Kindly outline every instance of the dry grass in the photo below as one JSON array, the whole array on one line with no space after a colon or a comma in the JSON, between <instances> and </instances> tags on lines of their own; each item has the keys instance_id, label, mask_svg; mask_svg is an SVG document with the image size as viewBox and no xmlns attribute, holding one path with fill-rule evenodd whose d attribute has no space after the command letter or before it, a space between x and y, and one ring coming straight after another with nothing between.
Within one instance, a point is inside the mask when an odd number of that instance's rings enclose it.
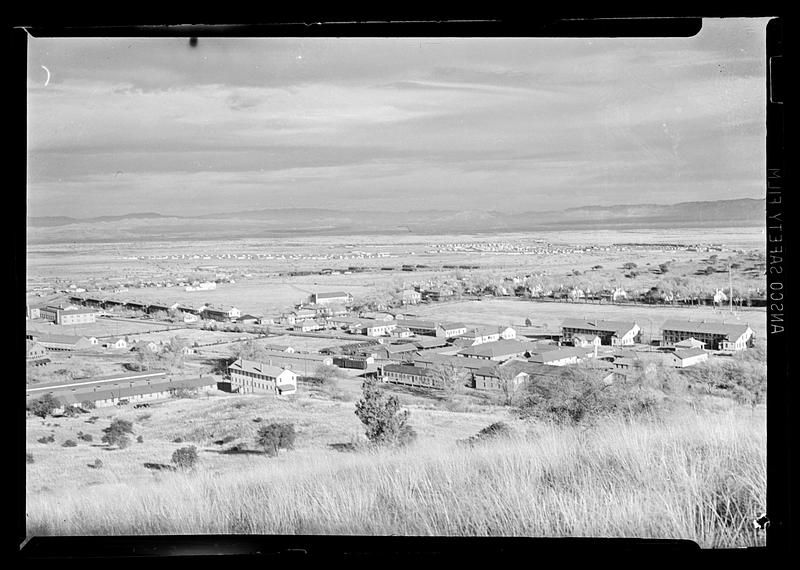
<instances>
[{"instance_id":1,"label":"dry grass","mask_svg":"<svg viewBox=\"0 0 800 570\"><path fill-rule=\"evenodd\" d=\"M75 465L62 465L51 456L40 462L38 444L28 445L37 461L28 466L27 516L29 534L134 534L213 533L522 536L583 536L689 538L706 547L731 547L763 544L749 523L765 506L765 434L763 413L754 414L737 407L725 412L682 412L666 421L626 423L610 420L590 430L515 423L516 437L470 448L456 445L452 438L423 438L408 449L342 453L307 443L326 438L310 429L337 408L312 405L308 423L298 437L299 449L270 460L261 455L228 456L202 450L200 469L194 473L145 473L132 468L156 450L163 463L178 444L157 443L143 459L144 444L113 453L84 447L51 451L75 457ZM442 432L463 414L415 410L411 419ZM44 490L33 482L47 478L49 487L81 467L93 477L71 489ZM449 435L469 436L497 419L479 415L453 428ZM294 419L303 402L287 402L273 409L269 419ZM185 420L196 420L201 414L226 423L223 398L212 402L218 409L201 409ZM95 471L79 464L101 455L106 467ZM263 412L264 404L253 399L243 416ZM329 436L342 436L349 428L328 424ZM168 411L174 419L177 406Z\"/></svg>"}]
</instances>

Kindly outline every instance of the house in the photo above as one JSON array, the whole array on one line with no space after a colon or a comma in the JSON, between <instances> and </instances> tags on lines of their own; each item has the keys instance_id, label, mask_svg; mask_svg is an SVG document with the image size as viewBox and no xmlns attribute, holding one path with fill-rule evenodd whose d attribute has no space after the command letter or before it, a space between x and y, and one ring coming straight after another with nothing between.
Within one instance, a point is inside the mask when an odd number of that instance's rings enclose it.
<instances>
[{"instance_id":1,"label":"house","mask_svg":"<svg viewBox=\"0 0 800 570\"><path fill-rule=\"evenodd\" d=\"M166 378L144 382L138 382L125 386L121 386L113 388L103 387L87 391L72 391L60 393L56 393L57 397L67 405L77 407L87 401L94 403L98 407L103 407L115 405L121 401L136 402L148 401L169 398L180 390L217 389L216 377L212 376L179 380Z\"/></svg>"},{"instance_id":2,"label":"house","mask_svg":"<svg viewBox=\"0 0 800 570\"><path fill-rule=\"evenodd\" d=\"M271 393L279 395L295 393L297 389L297 382L298 374L291 370L261 362L239 359L228 366L228 370L231 379L230 386L232 392L245 393Z\"/></svg>"},{"instance_id":3,"label":"house","mask_svg":"<svg viewBox=\"0 0 800 570\"><path fill-rule=\"evenodd\" d=\"M448 338L453 337L467 333L467 328L465 324L458 322L444 322L439 325L439 329L442 331L442 335L435 335L438 336L443 336Z\"/></svg>"},{"instance_id":4,"label":"house","mask_svg":"<svg viewBox=\"0 0 800 570\"><path fill-rule=\"evenodd\" d=\"M98 338L94 336L91 336L87 338L87 339L91 345L95 345L95 346L100 344L100 342Z\"/></svg>"},{"instance_id":5,"label":"house","mask_svg":"<svg viewBox=\"0 0 800 570\"><path fill-rule=\"evenodd\" d=\"M237 322L244 324L250 325L255 324L261 324L262 317L257 315L247 314L242 314L237 320Z\"/></svg>"},{"instance_id":6,"label":"house","mask_svg":"<svg viewBox=\"0 0 800 570\"><path fill-rule=\"evenodd\" d=\"M500 340L498 341L486 343L461 350L457 354L462 357L486 360L501 361L507 360L513 357L520 357L526 355L533 347L530 343L522 342L515 340Z\"/></svg>"},{"instance_id":7,"label":"house","mask_svg":"<svg viewBox=\"0 0 800 570\"><path fill-rule=\"evenodd\" d=\"M234 322L241 316L241 312L238 308L231 306L227 306L225 307L207 307L203 310L202 315L203 318L222 322Z\"/></svg>"},{"instance_id":8,"label":"house","mask_svg":"<svg viewBox=\"0 0 800 570\"><path fill-rule=\"evenodd\" d=\"M456 341L463 340L469 341L468 346L473 346L489 342L500 340L500 331L498 327L479 327L475 328L469 329L464 333L456 336Z\"/></svg>"},{"instance_id":9,"label":"house","mask_svg":"<svg viewBox=\"0 0 800 570\"><path fill-rule=\"evenodd\" d=\"M662 326L662 346L668 347L691 338L704 343L711 350L737 351L752 347L755 336L753 329L747 324L720 323L668 320Z\"/></svg>"},{"instance_id":10,"label":"house","mask_svg":"<svg viewBox=\"0 0 800 570\"><path fill-rule=\"evenodd\" d=\"M500 325L499 330L500 339L507 340L512 340L517 338L517 334L515 329L509 326L505 327L501 326Z\"/></svg>"},{"instance_id":11,"label":"house","mask_svg":"<svg viewBox=\"0 0 800 570\"><path fill-rule=\"evenodd\" d=\"M280 320L281 324L292 325L307 320L317 318L317 313L315 310L301 309L281 314Z\"/></svg>"},{"instance_id":12,"label":"house","mask_svg":"<svg viewBox=\"0 0 800 570\"><path fill-rule=\"evenodd\" d=\"M374 337L381 336L385 336L391 333L398 325L394 322L380 321L373 321L369 322L362 322L362 326L361 329L366 336Z\"/></svg>"},{"instance_id":13,"label":"house","mask_svg":"<svg viewBox=\"0 0 800 570\"><path fill-rule=\"evenodd\" d=\"M416 345L412 343L405 343L403 344L386 344L379 347L374 351L378 358L387 359L409 359L417 349Z\"/></svg>"},{"instance_id":14,"label":"house","mask_svg":"<svg viewBox=\"0 0 800 570\"><path fill-rule=\"evenodd\" d=\"M602 345L602 339L598 335L584 334L576 334L572 336L570 340L575 347L598 346L598 347Z\"/></svg>"},{"instance_id":15,"label":"house","mask_svg":"<svg viewBox=\"0 0 800 570\"><path fill-rule=\"evenodd\" d=\"M695 339L692 336L687 339L676 343L672 346L676 349L701 349L705 347L706 343Z\"/></svg>"},{"instance_id":16,"label":"house","mask_svg":"<svg viewBox=\"0 0 800 570\"><path fill-rule=\"evenodd\" d=\"M427 338L413 341L416 346L421 350L444 347L448 346L447 340L443 338Z\"/></svg>"},{"instance_id":17,"label":"house","mask_svg":"<svg viewBox=\"0 0 800 570\"><path fill-rule=\"evenodd\" d=\"M394 317L391 313L377 312L365 312L360 315L364 318L375 321L394 321Z\"/></svg>"},{"instance_id":18,"label":"house","mask_svg":"<svg viewBox=\"0 0 800 570\"><path fill-rule=\"evenodd\" d=\"M599 336L603 345L617 346L622 345L632 345L641 341L641 328L634 322L575 319L571 318L563 320L562 327L562 342L571 342L572 337L576 335L593 337Z\"/></svg>"},{"instance_id":19,"label":"house","mask_svg":"<svg viewBox=\"0 0 800 570\"><path fill-rule=\"evenodd\" d=\"M124 307L130 310L137 311L146 312L147 306L148 306L145 302L133 300L129 300L125 302ZM187 311L183 307L182 310Z\"/></svg>"},{"instance_id":20,"label":"house","mask_svg":"<svg viewBox=\"0 0 800 570\"><path fill-rule=\"evenodd\" d=\"M585 348L577 347L569 347L551 346L553 347L532 350L528 359L529 362L558 366L576 363L586 358L593 355L593 351Z\"/></svg>"},{"instance_id":21,"label":"house","mask_svg":"<svg viewBox=\"0 0 800 570\"><path fill-rule=\"evenodd\" d=\"M141 340L132 344L130 350L136 352L144 350L148 350L154 353L158 353L160 346L156 342L152 341L147 341Z\"/></svg>"},{"instance_id":22,"label":"house","mask_svg":"<svg viewBox=\"0 0 800 570\"><path fill-rule=\"evenodd\" d=\"M188 324L193 323L195 323L199 321L199 317L195 314L187 313L188 312L183 312L183 322Z\"/></svg>"},{"instance_id":23,"label":"house","mask_svg":"<svg viewBox=\"0 0 800 570\"><path fill-rule=\"evenodd\" d=\"M503 364L484 367L473 372L473 387L477 389L490 390L503 390L503 378L511 380L514 387L526 382L535 382L542 379L548 379L557 381L570 373L570 367L559 367L516 360L512 360ZM612 382L616 377L614 371L604 368L592 368L588 373L605 382Z\"/></svg>"},{"instance_id":24,"label":"house","mask_svg":"<svg viewBox=\"0 0 800 570\"><path fill-rule=\"evenodd\" d=\"M677 368L683 368L695 365L708 360L709 354L704 350L700 348L692 348L688 349L677 350L665 356L668 364Z\"/></svg>"},{"instance_id":25,"label":"house","mask_svg":"<svg viewBox=\"0 0 800 570\"><path fill-rule=\"evenodd\" d=\"M56 306L48 305L40 309L40 314L41 318L51 321L58 325L70 325L90 323L96 322L97 311L87 308L78 308L73 306L57 305Z\"/></svg>"},{"instance_id":26,"label":"house","mask_svg":"<svg viewBox=\"0 0 800 570\"><path fill-rule=\"evenodd\" d=\"M29 319L38 319L42 317L40 312L41 306L37 305L26 305L26 317Z\"/></svg>"},{"instance_id":27,"label":"house","mask_svg":"<svg viewBox=\"0 0 800 570\"><path fill-rule=\"evenodd\" d=\"M391 332L391 336L397 338L407 338L413 336L413 333L408 328L404 327L396 326Z\"/></svg>"},{"instance_id":28,"label":"house","mask_svg":"<svg viewBox=\"0 0 800 570\"><path fill-rule=\"evenodd\" d=\"M437 322L423 320L411 319L403 317L401 321L398 316L398 324L410 330L413 334L429 336L444 336L444 330L437 332L438 326Z\"/></svg>"},{"instance_id":29,"label":"house","mask_svg":"<svg viewBox=\"0 0 800 570\"><path fill-rule=\"evenodd\" d=\"M415 290L411 289L404 289L399 293L399 297L403 305L410 304L417 304L421 301L422 297L421 293Z\"/></svg>"},{"instance_id":30,"label":"house","mask_svg":"<svg viewBox=\"0 0 800 570\"><path fill-rule=\"evenodd\" d=\"M46 348L41 344L37 342L29 340L26 340L26 361L28 362L35 363L45 358L46 356Z\"/></svg>"},{"instance_id":31,"label":"house","mask_svg":"<svg viewBox=\"0 0 800 570\"><path fill-rule=\"evenodd\" d=\"M181 307L180 303L173 303L156 302L148 304L146 312L150 314L161 312L168 312L172 310L176 310Z\"/></svg>"},{"instance_id":32,"label":"house","mask_svg":"<svg viewBox=\"0 0 800 570\"><path fill-rule=\"evenodd\" d=\"M385 382L421 387L425 387L442 388L441 380L435 372L430 368L424 368L403 364L387 364L382 367L380 377L384 383Z\"/></svg>"},{"instance_id":33,"label":"house","mask_svg":"<svg viewBox=\"0 0 800 570\"><path fill-rule=\"evenodd\" d=\"M318 368L322 365L333 365L333 360L332 356L327 355L292 352L285 352L278 350L273 350L265 349L264 363L270 365L292 370L300 376L308 377L315 375Z\"/></svg>"},{"instance_id":34,"label":"house","mask_svg":"<svg viewBox=\"0 0 800 570\"><path fill-rule=\"evenodd\" d=\"M91 345L85 337L80 336L53 334L41 334L36 340L49 351L72 351L84 349L91 347Z\"/></svg>"},{"instance_id":35,"label":"house","mask_svg":"<svg viewBox=\"0 0 800 570\"><path fill-rule=\"evenodd\" d=\"M308 302L314 304L348 304L352 302L353 298L349 293L343 292L331 292L327 293L313 293L308 297Z\"/></svg>"},{"instance_id":36,"label":"house","mask_svg":"<svg viewBox=\"0 0 800 570\"><path fill-rule=\"evenodd\" d=\"M298 330L302 332L308 332L321 330L325 327L319 323L313 320L306 320L301 322L293 324L293 330Z\"/></svg>"},{"instance_id":37,"label":"house","mask_svg":"<svg viewBox=\"0 0 800 570\"><path fill-rule=\"evenodd\" d=\"M188 315L199 317L201 316L203 312L207 307L205 304L198 306L180 303L177 308L184 314L184 319Z\"/></svg>"},{"instance_id":38,"label":"house","mask_svg":"<svg viewBox=\"0 0 800 570\"><path fill-rule=\"evenodd\" d=\"M128 347L128 343L124 338L120 337L115 337L103 342L102 345L103 348L114 349L123 349Z\"/></svg>"}]
</instances>

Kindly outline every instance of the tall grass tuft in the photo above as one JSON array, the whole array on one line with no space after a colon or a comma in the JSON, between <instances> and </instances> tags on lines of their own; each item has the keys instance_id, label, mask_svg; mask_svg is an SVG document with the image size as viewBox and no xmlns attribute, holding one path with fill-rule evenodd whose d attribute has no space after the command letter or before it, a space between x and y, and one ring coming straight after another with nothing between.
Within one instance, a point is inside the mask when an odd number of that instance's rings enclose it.
<instances>
[{"instance_id":1,"label":"tall grass tuft","mask_svg":"<svg viewBox=\"0 0 800 570\"><path fill-rule=\"evenodd\" d=\"M593 536L692 539L704 547L734 547L762 545L750 522L764 510L766 489L765 432L742 414L683 414L664 422L605 420L588 430L577 427L539 424L529 433L491 439L468 447L424 440L403 448L377 449L345 454L337 452L294 453L222 476L202 468L193 473L164 473L157 482L139 486L94 486L89 494L28 493L27 508L28 532L57 535L214 533L496 536Z\"/></svg>"}]
</instances>

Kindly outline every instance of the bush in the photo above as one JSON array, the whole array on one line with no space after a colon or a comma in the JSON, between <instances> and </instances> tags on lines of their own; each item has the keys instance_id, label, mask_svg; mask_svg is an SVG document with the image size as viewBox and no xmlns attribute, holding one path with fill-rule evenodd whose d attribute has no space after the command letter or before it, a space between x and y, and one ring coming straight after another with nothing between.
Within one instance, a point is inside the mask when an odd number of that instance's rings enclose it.
<instances>
[{"instance_id":1,"label":"bush","mask_svg":"<svg viewBox=\"0 0 800 570\"><path fill-rule=\"evenodd\" d=\"M62 445L62 447L73 447L77 446L77 444L74 440L68 439Z\"/></svg>"},{"instance_id":2,"label":"bush","mask_svg":"<svg viewBox=\"0 0 800 570\"><path fill-rule=\"evenodd\" d=\"M77 407L69 405L65 405L67 406L64 406L64 413L63 415L67 417L73 417L79 415L80 411Z\"/></svg>"},{"instance_id":3,"label":"bush","mask_svg":"<svg viewBox=\"0 0 800 570\"><path fill-rule=\"evenodd\" d=\"M181 448L174 452L171 459L172 463L175 463L179 468L187 470L194 469L198 459L197 451L195 446L191 446L187 447Z\"/></svg>"},{"instance_id":4,"label":"bush","mask_svg":"<svg viewBox=\"0 0 800 570\"><path fill-rule=\"evenodd\" d=\"M138 444L139 443L143 443L144 442L143 437L142 435L138 435L136 440Z\"/></svg>"},{"instance_id":5,"label":"bush","mask_svg":"<svg viewBox=\"0 0 800 570\"><path fill-rule=\"evenodd\" d=\"M52 415L53 411L62 405L60 401L51 394L46 394L41 397L30 402L27 407L28 411L35 415L44 419L49 415Z\"/></svg>"},{"instance_id":6,"label":"bush","mask_svg":"<svg viewBox=\"0 0 800 570\"><path fill-rule=\"evenodd\" d=\"M133 434L132 423L129 421L118 419L114 419L109 427L103 429L104 435L101 439L102 442L106 443L110 446L116 445L120 450L128 446L130 440L129 439L128 434Z\"/></svg>"},{"instance_id":7,"label":"bush","mask_svg":"<svg viewBox=\"0 0 800 570\"><path fill-rule=\"evenodd\" d=\"M77 437L83 441L90 442L93 440L93 436L91 434L87 434L79 433Z\"/></svg>"},{"instance_id":8,"label":"bush","mask_svg":"<svg viewBox=\"0 0 800 570\"><path fill-rule=\"evenodd\" d=\"M34 457L32 453L26 453L26 463L30 464L34 463Z\"/></svg>"},{"instance_id":9,"label":"bush","mask_svg":"<svg viewBox=\"0 0 800 570\"><path fill-rule=\"evenodd\" d=\"M182 437L175 437L177 438L173 439L173 443L183 443L183 441L184 441Z\"/></svg>"},{"instance_id":10,"label":"bush","mask_svg":"<svg viewBox=\"0 0 800 570\"><path fill-rule=\"evenodd\" d=\"M383 445L404 445L412 442L416 437L416 433L407 422L411 413L407 410L400 410L399 400L394 395L384 399L376 380L371 379L364 382L362 388L362 397L356 404L356 415L366 428L366 436L370 442Z\"/></svg>"},{"instance_id":11,"label":"bush","mask_svg":"<svg viewBox=\"0 0 800 570\"><path fill-rule=\"evenodd\" d=\"M609 381L603 380L606 373L579 366L571 367L563 369L558 377L541 377L527 385L525 398L516 410L521 417L531 417L559 424L583 424L592 423L601 417L614 415L626 418L654 413L658 410L659 398L655 389L645 384L651 380L641 371L636 371L625 379Z\"/></svg>"},{"instance_id":12,"label":"bush","mask_svg":"<svg viewBox=\"0 0 800 570\"><path fill-rule=\"evenodd\" d=\"M101 461L102 460L98 458L94 461L93 466L93 468L98 469L103 467L103 462Z\"/></svg>"},{"instance_id":13,"label":"bush","mask_svg":"<svg viewBox=\"0 0 800 570\"><path fill-rule=\"evenodd\" d=\"M261 427L258 431L257 440L257 444L264 449L267 454L271 456L277 455L279 449L284 449L288 450L293 448L296 437L296 433L293 425L288 423L274 423L267 426Z\"/></svg>"},{"instance_id":14,"label":"bush","mask_svg":"<svg viewBox=\"0 0 800 570\"><path fill-rule=\"evenodd\" d=\"M38 442L43 444L52 443L56 440L52 434L51 435L40 437L42 438L37 439Z\"/></svg>"}]
</instances>

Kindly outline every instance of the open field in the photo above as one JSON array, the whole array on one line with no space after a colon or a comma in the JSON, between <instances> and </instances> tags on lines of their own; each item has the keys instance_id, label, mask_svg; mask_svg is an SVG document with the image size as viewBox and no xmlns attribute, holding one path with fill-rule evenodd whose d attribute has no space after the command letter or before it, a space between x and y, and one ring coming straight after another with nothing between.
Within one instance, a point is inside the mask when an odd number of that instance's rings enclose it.
<instances>
[{"instance_id":1,"label":"open field","mask_svg":"<svg viewBox=\"0 0 800 570\"><path fill-rule=\"evenodd\" d=\"M140 321L98 318L95 323L89 323L70 325L56 325L44 320L27 320L25 329L50 334L76 335L89 337L94 336L98 338L105 337L133 335L153 331L178 331L182 331L181 327Z\"/></svg>"},{"instance_id":2,"label":"open field","mask_svg":"<svg viewBox=\"0 0 800 570\"><path fill-rule=\"evenodd\" d=\"M715 310L710 306L692 307L606 305L589 303L551 302L536 302L513 299L487 299L482 301L466 301L438 304L420 305L408 311L423 318L460 321L466 324L490 324L520 326L524 327L525 319L530 318L533 325L532 330L559 333L563 318L591 318L615 320L635 319L648 335L652 325L654 335L660 334L660 326L668 319L689 319L697 321L748 323L755 332L757 338L766 338L766 313L764 308L735 309L735 317L725 310Z\"/></svg>"},{"instance_id":3,"label":"open field","mask_svg":"<svg viewBox=\"0 0 800 570\"><path fill-rule=\"evenodd\" d=\"M326 445L359 439L360 427L350 404L299 397L281 401L267 397L215 396L196 400L172 400L145 410L97 410L98 424L86 424L84 418L28 419L28 449L35 461L28 465L27 517L30 534L126 534L217 533L520 536L583 536L688 538L705 547L732 547L764 544L749 523L766 502L764 409L699 412L684 410L660 423L606 421L591 431L512 422L517 437L468 449L454 444L455 440L471 435L503 414L466 414L412 408L412 424L423 437L407 450L338 452ZM220 454L211 440L229 435L237 442L252 443L258 415L268 421L295 421L299 433L296 449L271 460L262 454ZM111 415L133 420L135 432L144 436L144 444L132 443L127 450L109 450L84 441L72 449L58 445L81 430L93 434L95 443ZM192 474L151 471L143 463L168 463L172 451L184 445L170 441L178 436L200 448L200 468ZM53 430L57 443L45 445L34 440ZM100 470L87 467L98 458L104 463Z\"/></svg>"},{"instance_id":4,"label":"open field","mask_svg":"<svg viewBox=\"0 0 800 570\"><path fill-rule=\"evenodd\" d=\"M621 277L619 266L627 262L639 264L640 276L620 281L624 287L645 288L688 271L694 282L708 286L727 287L727 275L694 276L694 270L708 266L702 260L715 253L721 260L740 255L736 251L764 250L763 228L747 228L552 232L426 236L412 234L365 236L326 236L321 245L320 238L303 237L268 240L248 239L185 243L167 242L49 245L29 245L26 259L28 282L79 283L118 283L139 279L178 279L193 275L203 263L218 266L218 272L236 275L236 284L221 283L215 291L187 292L181 287L136 287L118 295L148 301L232 304L246 312L277 313L305 299L311 291L346 290L359 297L377 287L422 284L457 274L443 265L472 265L497 277L538 273L559 277L579 270L587 279L603 281ZM352 265L368 269L362 273L303 276L277 276L279 272L331 269L343 271ZM763 275L755 277L744 271L749 265L744 262L733 286L745 289L763 286ZM688 251L687 246L711 242L724 245L722 252ZM674 268L664 276L651 274L648 267L670 261ZM497 242L523 248L522 254L494 249ZM412 273L399 270L404 263L428 266ZM658 244L684 244L683 250ZM541 248L541 253L526 253L527 248ZM38 296L29 295L28 302L37 302ZM195 254L199 258L170 258ZM246 256L269 255L268 259Z\"/></svg>"}]
</instances>

